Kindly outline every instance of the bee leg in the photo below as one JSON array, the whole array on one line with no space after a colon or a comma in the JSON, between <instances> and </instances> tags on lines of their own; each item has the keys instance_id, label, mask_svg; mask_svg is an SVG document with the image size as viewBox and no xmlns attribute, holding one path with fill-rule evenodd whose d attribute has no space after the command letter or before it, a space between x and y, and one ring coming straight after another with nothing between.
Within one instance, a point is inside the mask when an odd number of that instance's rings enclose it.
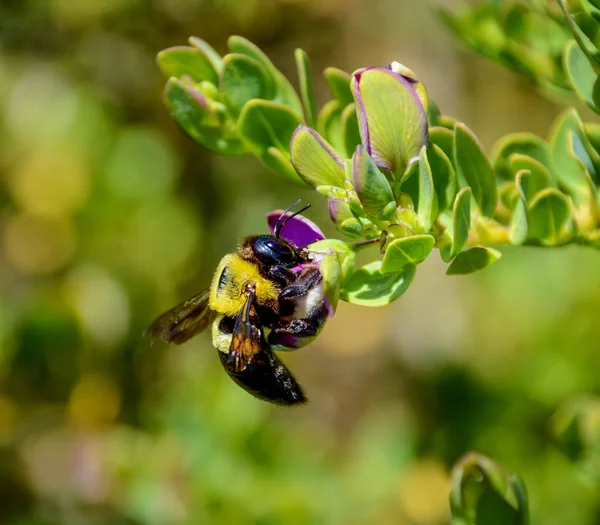
<instances>
[{"instance_id":1,"label":"bee leg","mask_svg":"<svg viewBox=\"0 0 600 525\"><path fill-rule=\"evenodd\" d=\"M289 339L284 336L307 337L311 337L315 336L328 318L329 312L325 304L326 303L322 303L311 311L305 318L297 319L293 319L283 322L281 322L272 329L268 339L270 344L279 344L281 341Z\"/></svg>"},{"instance_id":2,"label":"bee leg","mask_svg":"<svg viewBox=\"0 0 600 525\"><path fill-rule=\"evenodd\" d=\"M294 284L287 287L280 293L279 298L281 300L291 299L305 295L307 292L320 283L322 279L322 275L317 267L310 267L299 273Z\"/></svg>"},{"instance_id":3,"label":"bee leg","mask_svg":"<svg viewBox=\"0 0 600 525\"><path fill-rule=\"evenodd\" d=\"M278 284L285 287L291 282L295 280L296 276L293 271L281 265L270 266L267 273L270 279Z\"/></svg>"}]
</instances>

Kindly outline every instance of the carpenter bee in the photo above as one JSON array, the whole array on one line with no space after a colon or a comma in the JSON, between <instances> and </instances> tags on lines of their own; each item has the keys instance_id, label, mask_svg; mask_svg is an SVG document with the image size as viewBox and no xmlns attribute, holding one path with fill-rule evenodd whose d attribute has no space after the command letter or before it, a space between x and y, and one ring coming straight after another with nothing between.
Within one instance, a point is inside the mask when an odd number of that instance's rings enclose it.
<instances>
[{"instance_id":1,"label":"carpenter bee","mask_svg":"<svg viewBox=\"0 0 600 525\"><path fill-rule=\"evenodd\" d=\"M280 236L281 231L291 219L307 209L310 205L287 215L301 201L297 201L279 215L272 233L246 237L235 252L224 256L216 269L210 288L196 295L157 318L147 331L152 338L170 343L181 344L212 325L212 339L224 369L237 384L259 399L282 405L303 404L308 400L293 376L274 354L273 349L291 349L303 346L316 336L329 314L324 297L321 274L311 252Z\"/></svg>"}]
</instances>

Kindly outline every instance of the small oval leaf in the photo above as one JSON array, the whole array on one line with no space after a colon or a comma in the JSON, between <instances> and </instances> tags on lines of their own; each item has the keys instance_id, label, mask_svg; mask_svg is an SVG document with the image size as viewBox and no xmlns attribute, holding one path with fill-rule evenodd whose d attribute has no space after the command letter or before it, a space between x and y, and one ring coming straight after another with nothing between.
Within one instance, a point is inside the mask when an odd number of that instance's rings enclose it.
<instances>
[{"instance_id":1,"label":"small oval leaf","mask_svg":"<svg viewBox=\"0 0 600 525\"><path fill-rule=\"evenodd\" d=\"M346 283L341 289L340 298L345 301L350 303L364 306L377 307L389 304L401 296L409 287L413 279L416 272L416 266L411 266L401 273L383 274L380 272L382 261L375 261L357 270L351 275Z\"/></svg>"},{"instance_id":2,"label":"small oval leaf","mask_svg":"<svg viewBox=\"0 0 600 525\"><path fill-rule=\"evenodd\" d=\"M352 93L350 88L351 78L350 74L334 67L327 67L323 73L332 95L332 96L344 106L353 103Z\"/></svg>"},{"instance_id":3,"label":"small oval leaf","mask_svg":"<svg viewBox=\"0 0 600 525\"><path fill-rule=\"evenodd\" d=\"M480 246L476 246L468 250L459 253L450 265L446 273L448 275L462 275L476 272L490 266L502 257L499 251L489 248Z\"/></svg>"},{"instance_id":4,"label":"small oval leaf","mask_svg":"<svg viewBox=\"0 0 600 525\"><path fill-rule=\"evenodd\" d=\"M390 203L395 203L394 195L388 181L379 169L363 147L358 145L352 159L352 170L353 184L363 208L369 215L386 220L393 220L396 216L396 206L392 206L390 211L391 216L382 217L382 212L387 208Z\"/></svg>"},{"instance_id":5,"label":"small oval leaf","mask_svg":"<svg viewBox=\"0 0 600 525\"><path fill-rule=\"evenodd\" d=\"M492 217L495 211L498 197L494 171L477 138L464 124L460 123L455 126L454 139L454 157L459 179L462 177L468 186L470 186L475 200L479 207L484 217Z\"/></svg>"},{"instance_id":6,"label":"small oval leaf","mask_svg":"<svg viewBox=\"0 0 600 525\"><path fill-rule=\"evenodd\" d=\"M317 111L316 106L314 89L311 66L309 58L307 54L304 50L298 48L295 51L295 58L300 89L301 98L303 103L305 118L307 123L310 127L314 127L316 124Z\"/></svg>"},{"instance_id":7,"label":"small oval leaf","mask_svg":"<svg viewBox=\"0 0 600 525\"><path fill-rule=\"evenodd\" d=\"M537 241L545 245L551 245L556 244L560 241L563 231L570 219L571 207L568 198L556 189L549 188L538 193L531 201L529 205L529 238Z\"/></svg>"},{"instance_id":8,"label":"small oval leaf","mask_svg":"<svg viewBox=\"0 0 600 525\"><path fill-rule=\"evenodd\" d=\"M301 119L296 113L286 106L275 102L257 99L253 99L245 104L239 118L237 126L240 135L244 141L253 152L260 156L271 146L287 154L289 150L290 141L297 126L301 123Z\"/></svg>"},{"instance_id":9,"label":"small oval leaf","mask_svg":"<svg viewBox=\"0 0 600 525\"><path fill-rule=\"evenodd\" d=\"M236 117L239 115L243 107L249 100L256 99L271 99L273 96L273 86L272 81L267 75L262 65L257 61L245 55L231 53L225 56L223 60L223 65L220 84L224 102Z\"/></svg>"},{"instance_id":10,"label":"small oval leaf","mask_svg":"<svg viewBox=\"0 0 600 525\"><path fill-rule=\"evenodd\" d=\"M435 191L437 198L439 212L444 211L452 206L455 198L457 186L456 175L454 169L450 160L441 148L435 144L430 144L427 150L427 157L430 167Z\"/></svg>"},{"instance_id":11,"label":"small oval leaf","mask_svg":"<svg viewBox=\"0 0 600 525\"><path fill-rule=\"evenodd\" d=\"M195 47L181 46L176 46L161 51L157 56L157 62L161 70L166 77L173 77L180 78L183 76L189 76L196 82L207 81L217 86L219 80L218 73L210 59L204 51Z\"/></svg>"},{"instance_id":12,"label":"small oval leaf","mask_svg":"<svg viewBox=\"0 0 600 525\"><path fill-rule=\"evenodd\" d=\"M455 199L453 207L453 227L452 244L451 257L454 257L461 252L468 239L468 235L471 224L471 213L470 209L472 194L470 187L465 187L458 192Z\"/></svg>"},{"instance_id":13,"label":"small oval leaf","mask_svg":"<svg viewBox=\"0 0 600 525\"><path fill-rule=\"evenodd\" d=\"M435 244L435 239L430 235L416 235L414 236L395 239L388 244L382 262L380 270L382 274L386 274L405 271L409 266L415 266L424 261L432 250Z\"/></svg>"}]
</instances>

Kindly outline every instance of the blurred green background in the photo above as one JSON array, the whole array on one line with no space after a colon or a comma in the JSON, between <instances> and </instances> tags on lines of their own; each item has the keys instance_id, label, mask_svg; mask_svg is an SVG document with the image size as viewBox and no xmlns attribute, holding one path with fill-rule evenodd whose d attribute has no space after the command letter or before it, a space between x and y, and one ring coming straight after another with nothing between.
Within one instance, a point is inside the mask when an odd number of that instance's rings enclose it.
<instances>
[{"instance_id":1,"label":"blurred green background","mask_svg":"<svg viewBox=\"0 0 600 525\"><path fill-rule=\"evenodd\" d=\"M4 0L0 5L0 517L2 525L381 524L433 525L448 523L449 468L460 455L474 448L524 476L536 524L600 524L600 496L592 476L575 468L552 442L551 416L564 401L600 391L600 270L600 253L585 248L503 250L504 258L489 270L469 277L447 277L437 255L422 265L409 292L387 309L342 305L318 341L305 350L283 356L312 399L307 407L288 411L259 402L234 385L222 370L206 334L181 347L151 346L141 334L155 316L206 286L217 263L243 235L266 231L265 213L302 197L314 205L308 214L330 232L324 198L281 183L250 157L220 158L200 148L178 129L161 103L163 80L155 63L155 53L197 34L223 52L227 36L238 33L257 43L295 83L293 49L302 46L310 55L316 73L330 65L346 70L398 60L416 71L444 112L466 122L488 149L505 133L525 129L545 136L561 106L540 98L525 80L461 49L434 13L437 2L374 0ZM325 101L324 82L319 80L320 100Z\"/></svg>"}]
</instances>

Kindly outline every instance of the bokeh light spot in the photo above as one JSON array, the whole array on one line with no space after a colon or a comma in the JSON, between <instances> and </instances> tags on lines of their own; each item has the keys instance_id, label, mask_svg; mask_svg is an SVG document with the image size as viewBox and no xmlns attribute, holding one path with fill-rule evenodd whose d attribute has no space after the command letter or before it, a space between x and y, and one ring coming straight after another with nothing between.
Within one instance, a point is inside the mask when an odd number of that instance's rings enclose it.
<instances>
[{"instance_id":1,"label":"bokeh light spot","mask_svg":"<svg viewBox=\"0 0 600 525\"><path fill-rule=\"evenodd\" d=\"M7 259L16 270L24 274L41 275L50 273L63 267L71 261L76 249L76 235L74 226L69 220L45 218L29 214L21 214L12 217L7 221L2 239L3 249Z\"/></svg>"}]
</instances>

